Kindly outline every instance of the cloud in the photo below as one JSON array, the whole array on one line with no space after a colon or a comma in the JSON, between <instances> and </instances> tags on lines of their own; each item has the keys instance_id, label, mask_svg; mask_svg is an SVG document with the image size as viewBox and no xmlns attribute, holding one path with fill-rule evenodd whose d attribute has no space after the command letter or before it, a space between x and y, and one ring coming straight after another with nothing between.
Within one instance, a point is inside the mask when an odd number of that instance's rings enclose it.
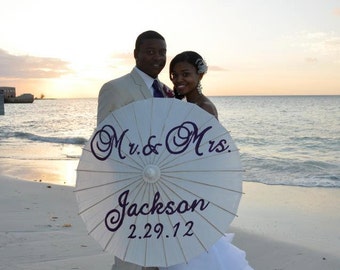
<instances>
[{"instance_id":1,"label":"cloud","mask_svg":"<svg viewBox=\"0 0 340 270\"><path fill-rule=\"evenodd\" d=\"M113 55L112 53L112 58L114 59L125 60L129 60L134 59L132 54L130 53L114 53Z\"/></svg>"},{"instance_id":2,"label":"cloud","mask_svg":"<svg viewBox=\"0 0 340 270\"><path fill-rule=\"evenodd\" d=\"M68 74L73 72L68 66L69 63L60 59L55 58L39 57L32 56L26 55L13 55L2 49L0 49L0 78L21 78L25 79L30 78L57 78L63 75Z\"/></svg>"},{"instance_id":3,"label":"cloud","mask_svg":"<svg viewBox=\"0 0 340 270\"><path fill-rule=\"evenodd\" d=\"M333 12L336 16L340 16L340 8L335 8L333 11Z\"/></svg>"},{"instance_id":4,"label":"cloud","mask_svg":"<svg viewBox=\"0 0 340 270\"><path fill-rule=\"evenodd\" d=\"M299 47L310 53L311 52L320 56L329 56L334 57L334 61L335 59L340 57L340 36L339 36L332 32L302 32L290 37L289 37L292 47Z\"/></svg>"},{"instance_id":5,"label":"cloud","mask_svg":"<svg viewBox=\"0 0 340 270\"><path fill-rule=\"evenodd\" d=\"M129 53L116 53L111 56L111 58L116 62L122 62L128 64L135 63L135 60L133 54Z\"/></svg>"},{"instance_id":6,"label":"cloud","mask_svg":"<svg viewBox=\"0 0 340 270\"><path fill-rule=\"evenodd\" d=\"M311 40L310 47L312 51L318 52L325 55L339 54L340 52L340 37L338 36L326 36L322 39L316 40Z\"/></svg>"},{"instance_id":7,"label":"cloud","mask_svg":"<svg viewBox=\"0 0 340 270\"><path fill-rule=\"evenodd\" d=\"M325 41L325 44L330 47L335 48L335 49L340 51L340 37L333 37L335 38L331 38Z\"/></svg>"},{"instance_id":8,"label":"cloud","mask_svg":"<svg viewBox=\"0 0 340 270\"><path fill-rule=\"evenodd\" d=\"M309 57L305 58L305 61L309 63L314 63L318 62L318 59L313 57Z\"/></svg>"},{"instance_id":9,"label":"cloud","mask_svg":"<svg viewBox=\"0 0 340 270\"><path fill-rule=\"evenodd\" d=\"M218 66L208 66L208 71L228 71L228 70L222 67Z\"/></svg>"},{"instance_id":10,"label":"cloud","mask_svg":"<svg viewBox=\"0 0 340 270\"><path fill-rule=\"evenodd\" d=\"M122 67L123 66L130 68L135 65L135 60L133 54L129 53L116 53L111 55L111 60L109 66L111 68L118 69Z\"/></svg>"}]
</instances>

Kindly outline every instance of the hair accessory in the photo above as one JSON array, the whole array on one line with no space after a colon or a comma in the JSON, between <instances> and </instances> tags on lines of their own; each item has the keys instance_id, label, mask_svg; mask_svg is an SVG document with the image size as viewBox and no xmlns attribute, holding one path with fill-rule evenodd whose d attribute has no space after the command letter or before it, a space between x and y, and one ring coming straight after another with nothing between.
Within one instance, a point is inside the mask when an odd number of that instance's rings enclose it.
<instances>
[{"instance_id":1,"label":"hair accessory","mask_svg":"<svg viewBox=\"0 0 340 270\"><path fill-rule=\"evenodd\" d=\"M195 63L198 70L198 73L201 74L205 74L207 72L208 68L207 64L206 63L203 59L200 58L196 60Z\"/></svg>"}]
</instances>

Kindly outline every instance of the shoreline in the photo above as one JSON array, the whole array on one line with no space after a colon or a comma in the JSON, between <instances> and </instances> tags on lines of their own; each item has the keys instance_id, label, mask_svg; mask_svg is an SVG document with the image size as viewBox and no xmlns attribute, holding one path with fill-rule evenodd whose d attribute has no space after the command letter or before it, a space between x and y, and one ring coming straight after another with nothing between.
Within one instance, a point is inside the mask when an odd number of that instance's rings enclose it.
<instances>
[{"instance_id":1,"label":"shoreline","mask_svg":"<svg viewBox=\"0 0 340 270\"><path fill-rule=\"evenodd\" d=\"M0 167L0 175L6 175L12 178L15 178L26 181L40 182L54 184L58 185L75 186L76 180L76 171L79 159L50 160L41 160L19 159L15 159L7 158L1 160Z\"/></svg>"},{"instance_id":2,"label":"shoreline","mask_svg":"<svg viewBox=\"0 0 340 270\"><path fill-rule=\"evenodd\" d=\"M74 186L65 184L71 180L57 181L59 177L66 177L66 167L73 168L76 164L70 164L70 159L60 163L53 161L43 169L36 167L42 161L29 161L18 171L11 170L10 162L0 165L1 172L0 179L0 213L1 217L0 228L0 270L26 269L24 270L77 269L89 270L96 269L110 270L113 263L112 255L103 253L99 245L86 232L85 225L78 214L78 208L74 192ZM276 186L244 181L243 186L244 193L238 211L238 215L232 223L228 231L235 234L233 244L246 252L246 258L254 269L264 270L283 269L288 270L303 269L314 270L324 269L335 270L340 269L340 193L340 189L282 186ZM35 178L40 172L41 178Z\"/></svg>"},{"instance_id":3,"label":"shoreline","mask_svg":"<svg viewBox=\"0 0 340 270\"><path fill-rule=\"evenodd\" d=\"M340 189L334 188L279 186L275 186L249 182L244 182L244 193L238 211L239 217L235 218L230 228L235 234L235 244L246 251L249 263L256 269L340 269L340 234L339 230L340 222Z\"/></svg>"}]
</instances>

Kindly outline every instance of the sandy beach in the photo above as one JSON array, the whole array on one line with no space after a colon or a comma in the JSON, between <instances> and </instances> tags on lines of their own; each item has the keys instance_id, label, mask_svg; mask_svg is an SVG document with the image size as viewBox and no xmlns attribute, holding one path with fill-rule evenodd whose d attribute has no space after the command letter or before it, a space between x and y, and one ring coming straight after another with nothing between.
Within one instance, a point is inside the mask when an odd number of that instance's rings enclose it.
<instances>
[{"instance_id":1,"label":"sandy beach","mask_svg":"<svg viewBox=\"0 0 340 270\"><path fill-rule=\"evenodd\" d=\"M39 169L30 163L18 170L11 170L9 164L0 164L0 217L0 270L24 270L77 269L88 270L93 269L110 270L113 262L112 256L103 252L100 247L87 233L83 222L77 213L77 206L73 186L67 185L72 180L68 179L56 179L66 173L54 175L46 170L39 174ZM304 270L340 270L340 189L291 187L287 186L270 186L256 183L244 182L244 192L239 209L237 218L233 221L229 232L235 233L233 244L246 251L249 263L255 270ZM48 166L59 168L64 166L53 164ZM74 170L74 164L69 164L70 167ZM49 176L54 179L48 180Z\"/></svg>"}]
</instances>

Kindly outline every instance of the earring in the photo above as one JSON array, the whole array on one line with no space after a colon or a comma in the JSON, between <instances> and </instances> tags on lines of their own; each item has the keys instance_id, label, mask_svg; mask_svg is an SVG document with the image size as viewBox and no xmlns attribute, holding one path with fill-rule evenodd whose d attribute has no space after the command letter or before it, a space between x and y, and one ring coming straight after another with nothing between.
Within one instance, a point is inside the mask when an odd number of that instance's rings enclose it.
<instances>
[{"instance_id":1,"label":"earring","mask_svg":"<svg viewBox=\"0 0 340 270\"><path fill-rule=\"evenodd\" d=\"M202 94L202 86L200 80L197 86L197 90L200 95Z\"/></svg>"}]
</instances>

